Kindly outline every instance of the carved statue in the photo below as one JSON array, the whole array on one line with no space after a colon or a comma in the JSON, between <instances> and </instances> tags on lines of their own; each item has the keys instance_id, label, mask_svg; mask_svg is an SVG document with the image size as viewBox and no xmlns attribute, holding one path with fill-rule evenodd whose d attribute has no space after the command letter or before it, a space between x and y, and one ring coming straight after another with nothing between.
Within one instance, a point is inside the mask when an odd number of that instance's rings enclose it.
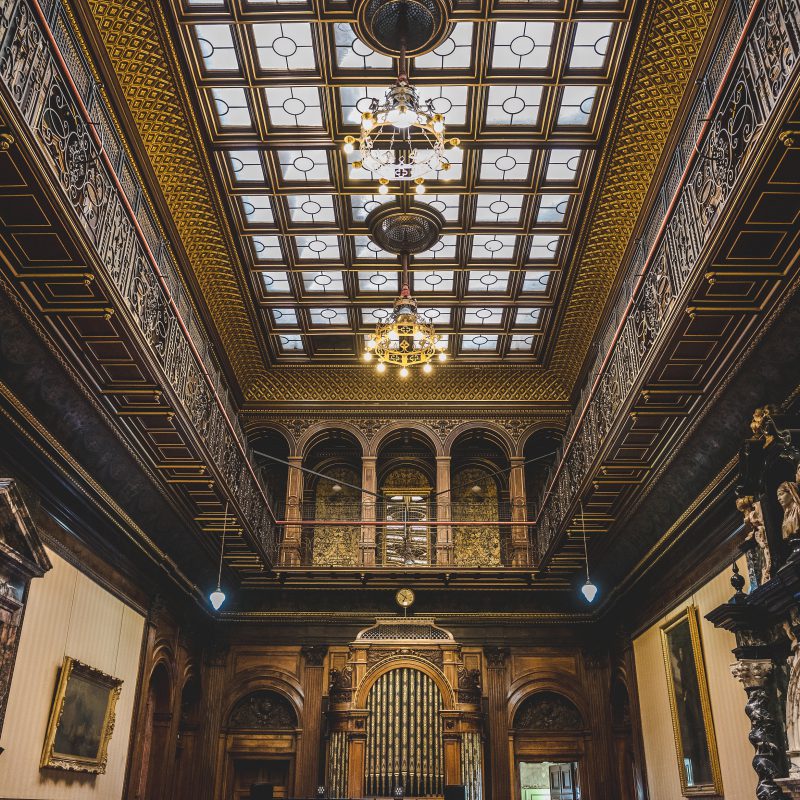
<instances>
[{"instance_id":1,"label":"carved statue","mask_svg":"<svg viewBox=\"0 0 800 800\"><path fill-rule=\"evenodd\" d=\"M738 499L736 503L737 509L742 512L747 532L746 541L754 540L758 547L758 554L752 551L748 552L748 568L751 580L751 588L755 588L752 584L761 585L770 579L771 575L772 562L760 503L750 496L746 496Z\"/></svg>"},{"instance_id":2,"label":"carved statue","mask_svg":"<svg viewBox=\"0 0 800 800\"><path fill-rule=\"evenodd\" d=\"M800 534L800 482L785 481L778 486L777 493L777 499L783 510L783 514L782 533L784 540ZM800 468L796 477L800 480Z\"/></svg>"}]
</instances>

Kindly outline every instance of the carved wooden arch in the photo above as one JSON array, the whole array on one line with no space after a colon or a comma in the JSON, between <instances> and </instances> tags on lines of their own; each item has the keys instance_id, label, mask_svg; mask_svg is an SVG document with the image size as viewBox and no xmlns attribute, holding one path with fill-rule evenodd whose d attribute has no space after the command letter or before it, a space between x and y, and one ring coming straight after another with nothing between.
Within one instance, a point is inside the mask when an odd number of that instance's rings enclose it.
<instances>
[{"instance_id":1,"label":"carved wooden arch","mask_svg":"<svg viewBox=\"0 0 800 800\"><path fill-rule=\"evenodd\" d=\"M366 709L367 698L370 690L380 677L396 669L405 668L415 669L425 674L432 679L439 689L442 697L442 709L447 710L455 709L455 693L443 673L433 664L418 656L408 655L386 661L382 661L367 672L358 689L353 707L359 709Z\"/></svg>"},{"instance_id":2,"label":"carved wooden arch","mask_svg":"<svg viewBox=\"0 0 800 800\"><path fill-rule=\"evenodd\" d=\"M365 455L377 458L380 447L384 440L393 433L403 430L412 430L421 434L432 447L433 452L436 457L445 455L445 451L439 438L430 427L422 423L411 420L400 420L395 422L390 423L379 429L370 442L368 451L365 450Z\"/></svg>"},{"instance_id":3,"label":"carved wooden arch","mask_svg":"<svg viewBox=\"0 0 800 800\"><path fill-rule=\"evenodd\" d=\"M589 705L584 694L575 688L575 676L556 672L539 672L517 680L509 687L507 708L509 729L513 731L513 725L516 714L524 702L534 695L545 692L561 695L577 709L582 718L585 730L590 728Z\"/></svg>"},{"instance_id":4,"label":"carved wooden arch","mask_svg":"<svg viewBox=\"0 0 800 800\"><path fill-rule=\"evenodd\" d=\"M518 732L529 732L536 735L565 733L576 734L583 734L590 728L585 715L577 705L563 693L555 690L540 687L525 696L517 705L509 719L509 729ZM558 699L577 716L576 725L562 728L561 727L519 728L516 723L518 716L527 703L542 695Z\"/></svg>"},{"instance_id":5,"label":"carved wooden arch","mask_svg":"<svg viewBox=\"0 0 800 800\"><path fill-rule=\"evenodd\" d=\"M150 661L150 667L147 674L147 691L149 692L155 672L159 667L163 666L168 680L168 706L172 709L177 696L176 692L178 688L179 679L176 656L171 644L167 640L159 639L154 646Z\"/></svg>"},{"instance_id":6,"label":"carved wooden arch","mask_svg":"<svg viewBox=\"0 0 800 800\"><path fill-rule=\"evenodd\" d=\"M565 429L563 425L552 421L540 421L525 429L514 446L513 457L524 458L524 450L528 440L536 433L545 430L551 430L559 433L562 439L565 433Z\"/></svg>"},{"instance_id":7,"label":"carved wooden arch","mask_svg":"<svg viewBox=\"0 0 800 800\"><path fill-rule=\"evenodd\" d=\"M305 431L295 445L292 455L306 458L315 441L320 435L337 430L346 432L353 436L361 448L362 455L368 454L369 446L369 441L361 430L351 423L340 420L332 420L313 424Z\"/></svg>"},{"instance_id":8,"label":"carved wooden arch","mask_svg":"<svg viewBox=\"0 0 800 800\"><path fill-rule=\"evenodd\" d=\"M482 420L480 421L468 421L460 424L451 431L444 442L444 450L446 455L451 456L454 444L460 436L472 430L486 431L490 434L487 438L500 448L509 461L513 456L515 451L515 445L513 439L503 427L490 421Z\"/></svg>"},{"instance_id":9,"label":"carved wooden arch","mask_svg":"<svg viewBox=\"0 0 800 800\"><path fill-rule=\"evenodd\" d=\"M238 702L253 692L264 691L273 691L285 697L292 705L297 718L299 728L303 723L304 693L298 680L290 674L276 669L259 667L244 671L238 675L228 687L224 696L222 706L222 718L226 727L231 713Z\"/></svg>"},{"instance_id":10,"label":"carved wooden arch","mask_svg":"<svg viewBox=\"0 0 800 800\"><path fill-rule=\"evenodd\" d=\"M270 431L280 434L286 441L288 449L288 453L290 457L300 455L297 451L297 443L294 437L287 427L280 423L271 421L250 421L244 427L244 431L249 444L251 439L257 437L259 433L263 432Z\"/></svg>"}]
</instances>

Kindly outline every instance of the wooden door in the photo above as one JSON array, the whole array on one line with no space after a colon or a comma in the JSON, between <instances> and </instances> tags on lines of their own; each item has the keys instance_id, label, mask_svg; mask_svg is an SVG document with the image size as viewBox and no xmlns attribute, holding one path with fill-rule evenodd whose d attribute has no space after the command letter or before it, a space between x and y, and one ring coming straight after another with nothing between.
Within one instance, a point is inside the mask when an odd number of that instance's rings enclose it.
<instances>
[{"instance_id":1,"label":"wooden door","mask_svg":"<svg viewBox=\"0 0 800 800\"><path fill-rule=\"evenodd\" d=\"M550 782L550 796L551 800L577 800L576 786L577 782L577 770L575 764L554 764L549 766Z\"/></svg>"},{"instance_id":2,"label":"wooden door","mask_svg":"<svg viewBox=\"0 0 800 800\"><path fill-rule=\"evenodd\" d=\"M272 785L274 789L273 797L277 800L289 797L288 791L290 764L289 760L255 760L245 759L234 761L234 782L231 800L247 800L250 796L250 789L253 784L264 783Z\"/></svg>"}]
</instances>

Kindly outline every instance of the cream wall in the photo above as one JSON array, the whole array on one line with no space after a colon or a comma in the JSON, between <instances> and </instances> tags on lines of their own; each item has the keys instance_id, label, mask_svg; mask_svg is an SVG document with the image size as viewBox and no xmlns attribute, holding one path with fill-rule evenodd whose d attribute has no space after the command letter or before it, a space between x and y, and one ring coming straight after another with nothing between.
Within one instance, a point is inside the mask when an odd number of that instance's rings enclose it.
<instances>
[{"instance_id":1,"label":"cream wall","mask_svg":"<svg viewBox=\"0 0 800 800\"><path fill-rule=\"evenodd\" d=\"M8 800L119 800L122 795L144 624L144 618L53 552L47 550L54 568L42 578L32 582L20 640L18 656L11 686L1 745L6 750L0 756L0 798ZM66 654L123 680L116 712L116 725L108 750L108 766L105 774L94 776L50 769L40 770L39 764L59 668Z\"/></svg>"},{"instance_id":2,"label":"cream wall","mask_svg":"<svg viewBox=\"0 0 800 800\"><path fill-rule=\"evenodd\" d=\"M731 652L736 643L732 633L714 628L704 617L707 613L731 597L730 568L726 569L683 602L670 609L669 613L634 641L634 649L650 800L677 800L682 797L668 695L667 678L661 643L660 626L690 603L698 607L701 635L722 775L724 798L728 800L754 800L756 776L752 768L753 747L748 742L749 722L745 714L746 694L740 683L730 675L730 665L735 660ZM748 574L743 563L739 565L743 574Z\"/></svg>"}]
</instances>

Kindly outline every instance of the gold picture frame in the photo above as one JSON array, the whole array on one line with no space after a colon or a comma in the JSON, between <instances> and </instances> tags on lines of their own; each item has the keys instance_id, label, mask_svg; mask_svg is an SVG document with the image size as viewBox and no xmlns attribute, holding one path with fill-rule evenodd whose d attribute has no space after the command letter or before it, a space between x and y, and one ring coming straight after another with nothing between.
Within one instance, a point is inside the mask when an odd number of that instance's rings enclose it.
<instances>
[{"instance_id":1,"label":"gold picture frame","mask_svg":"<svg viewBox=\"0 0 800 800\"><path fill-rule=\"evenodd\" d=\"M698 609L690 604L661 628L662 647L664 658L682 794L686 797L715 797L724 794L700 634Z\"/></svg>"},{"instance_id":2,"label":"gold picture frame","mask_svg":"<svg viewBox=\"0 0 800 800\"><path fill-rule=\"evenodd\" d=\"M40 767L99 774L105 773L107 762L107 749L114 729L116 704L120 694L122 681L66 655L60 670L43 749Z\"/></svg>"}]
</instances>

